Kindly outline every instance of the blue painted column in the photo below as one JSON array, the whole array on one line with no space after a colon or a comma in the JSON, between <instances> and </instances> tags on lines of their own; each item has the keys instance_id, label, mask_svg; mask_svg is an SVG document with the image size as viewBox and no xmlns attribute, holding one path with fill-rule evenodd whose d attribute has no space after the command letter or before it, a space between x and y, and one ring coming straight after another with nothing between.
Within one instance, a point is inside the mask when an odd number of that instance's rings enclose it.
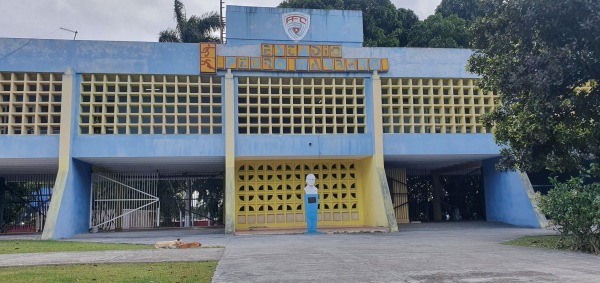
<instances>
[{"instance_id":1,"label":"blue painted column","mask_svg":"<svg viewBox=\"0 0 600 283\"><path fill-rule=\"evenodd\" d=\"M495 166L499 161L499 157L482 161L485 193L485 197L486 215L487 221L496 221L522 227L526 227L541 228L543 225L536 215L535 208L532 202L534 199L533 191L528 192L518 172L500 172L496 170Z\"/></svg>"},{"instance_id":2,"label":"blue painted column","mask_svg":"<svg viewBox=\"0 0 600 283\"><path fill-rule=\"evenodd\" d=\"M43 232L41 238L44 240L70 238L77 234L88 232L90 221L91 173L92 169L91 164L72 158L72 141L77 131L78 121L77 117L79 101L78 83L74 71L70 66L63 76L63 83L61 113L59 159L59 168Z\"/></svg>"},{"instance_id":3,"label":"blue painted column","mask_svg":"<svg viewBox=\"0 0 600 283\"><path fill-rule=\"evenodd\" d=\"M318 206L319 194L305 194L304 201L305 207L305 211L307 226L307 232L304 234L318 234L317 229L317 223L318 219L317 215L318 211Z\"/></svg>"}]
</instances>

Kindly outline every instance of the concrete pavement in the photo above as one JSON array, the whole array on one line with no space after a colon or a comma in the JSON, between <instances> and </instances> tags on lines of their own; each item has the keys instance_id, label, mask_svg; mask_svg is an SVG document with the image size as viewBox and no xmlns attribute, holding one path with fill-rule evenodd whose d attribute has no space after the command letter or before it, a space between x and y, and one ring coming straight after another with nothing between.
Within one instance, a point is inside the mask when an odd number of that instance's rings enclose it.
<instances>
[{"instance_id":1,"label":"concrete pavement","mask_svg":"<svg viewBox=\"0 0 600 283\"><path fill-rule=\"evenodd\" d=\"M159 241L180 238L186 242L199 241L205 246L216 247L203 249L96 252L80 253L49 253L35 255L0 255L0 266L21 265L25 262L33 262L33 258L52 258L52 264L71 263L74 257L80 259L79 263L95 260L99 263L115 261L121 262L178 261L220 260L212 282L600 282L600 256L580 253L508 246L499 244L504 241L528 235L542 235L555 233L548 230L521 228L490 222L465 222L461 223L430 223L401 225L398 233L372 233L305 235L299 234L287 235L243 235L233 236L221 234L219 230L190 229L88 234L78 235L73 241L150 244ZM35 264L51 264L41 262Z\"/></svg>"}]
</instances>

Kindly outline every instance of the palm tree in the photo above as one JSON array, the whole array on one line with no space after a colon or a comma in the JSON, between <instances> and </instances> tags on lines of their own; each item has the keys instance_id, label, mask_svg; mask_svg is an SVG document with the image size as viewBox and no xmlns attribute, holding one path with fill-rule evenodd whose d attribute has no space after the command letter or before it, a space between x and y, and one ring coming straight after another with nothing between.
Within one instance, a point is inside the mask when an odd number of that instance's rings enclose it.
<instances>
[{"instance_id":1,"label":"palm tree","mask_svg":"<svg viewBox=\"0 0 600 283\"><path fill-rule=\"evenodd\" d=\"M174 17L177 23L176 29L169 28L160 32L159 35L159 42L182 42L187 43L210 42L220 42L219 37L214 35L215 32L221 29L220 15L216 12L208 12L199 17L195 16L192 16L188 19L186 19L185 7L181 1L175 0L174 3Z\"/></svg>"}]
</instances>

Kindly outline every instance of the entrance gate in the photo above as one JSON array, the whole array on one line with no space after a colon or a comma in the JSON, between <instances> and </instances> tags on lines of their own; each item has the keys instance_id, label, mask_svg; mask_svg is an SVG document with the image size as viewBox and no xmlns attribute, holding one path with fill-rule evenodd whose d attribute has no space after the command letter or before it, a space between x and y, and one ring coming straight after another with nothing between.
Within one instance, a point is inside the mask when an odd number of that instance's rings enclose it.
<instances>
[{"instance_id":1,"label":"entrance gate","mask_svg":"<svg viewBox=\"0 0 600 283\"><path fill-rule=\"evenodd\" d=\"M132 174L106 173L93 173L92 186L91 225L92 231L103 230L114 230L136 228L149 228L158 227L159 223L160 207L159 199L157 196L157 188L158 174L154 173Z\"/></svg>"},{"instance_id":2,"label":"entrance gate","mask_svg":"<svg viewBox=\"0 0 600 283\"><path fill-rule=\"evenodd\" d=\"M224 177L223 172L203 172L201 173L142 173L138 174L126 173L94 173L92 182L91 227L92 231L103 230L116 230L142 228L171 227L210 226L222 224L223 209Z\"/></svg>"},{"instance_id":3,"label":"entrance gate","mask_svg":"<svg viewBox=\"0 0 600 283\"><path fill-rule=\"evenodd\" d=\"M450 172L440 175L440 179L442 187L442 197L441 201L442 207L442 218L448 220L485 220L485 205L482 172L480 168L470 170L466 170Z\"/></svg>"},{"instance_id":4,"label":"entrance gate","mask_svg":"<svg viewBox=\"0 0 600 283\"><path fill-rule=\"evenodd\" d=\"M5 233L24 233L41 232L44 226L52 194L52 190L56 178L56 174L13 174L11 175L0 175L0 232Z\"/></svg>"},{"instance_id":5,"label":"entrance gate","mask_svg":"<svg viewBox=\"0 0 600 283\"><path fill-rule=\"evenodd\" d=\"M160 227L167 227L213 226L223 224L224 192L224 172L198 172L196 173L167 173L159 175L158 192L161 204L161 214Z\"/></svg>"}]
</instances>

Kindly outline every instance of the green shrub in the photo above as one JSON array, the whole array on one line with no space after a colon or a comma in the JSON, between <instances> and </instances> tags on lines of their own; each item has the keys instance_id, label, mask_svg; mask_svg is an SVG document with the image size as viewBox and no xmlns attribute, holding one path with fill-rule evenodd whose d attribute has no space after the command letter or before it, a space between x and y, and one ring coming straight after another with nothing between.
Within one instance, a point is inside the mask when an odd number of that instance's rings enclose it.
<instances>
[{"instance_id":1,"label":"green shrub","mask_svg":"<svg viewBox=\"0 0 600 283\"><path fill-rule=\"evenodd\" d=\"M574 177L564 183L560 182L555 178L550 180L554 187L546 196L539 196L539 202L541 211L552 219L561 235L561 239L560 243L569 249L595 253L600 254L600 183L586 183L587 177Z\"/></svg>"}]
</instances>

